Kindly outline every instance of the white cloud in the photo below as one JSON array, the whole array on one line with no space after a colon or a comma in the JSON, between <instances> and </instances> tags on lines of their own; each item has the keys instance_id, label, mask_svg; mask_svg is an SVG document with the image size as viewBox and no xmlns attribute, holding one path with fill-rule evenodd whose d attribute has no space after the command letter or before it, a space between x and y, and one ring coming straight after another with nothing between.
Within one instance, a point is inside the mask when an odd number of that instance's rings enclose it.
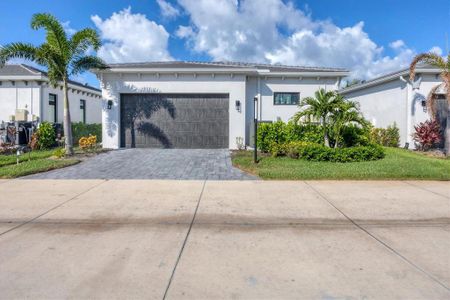
<instances>
[{"instance_id":1,"label":"white cloud","mask_svg":"<svg viewBox=\"0 0 450 300\"><path fill-rule=\"evenodd\" d=\"M390 43L389 46L394 49L399 49L405 46L405 44L403 40L397 40L395 41Z\"/></svg>"},{"instance_id":2,"label":"white cloud","mask_svg":"<svg viewBox=\"0 0 450 300\"><path fill-rule=\"evenodd\" d=\"M103 20L97 15L91 16L91 19L99 30L101 37L104 41L103 46L98 50L98 55L106 61L112 63L125 62L156 61L162 61L172 59L167 49L169 35L163 26L156 23L148 19L142 14L133 14L130 7L121 11L115 13L107 19Z\"/></svg>"},{"instance_id":3,"label":"white cloud","mask_svg":"<svg viewBox=\"0 0 450 300\"><path fill-rule=\"evenodd\" d=\"M178 9L168 2L164 0L157 0L157 3L163 16L168 18L172 18L176 17L180 15L180 11Z\"/></svg>"},{"instance_id":4,"label":"white cloud","mask_svg":"<svg viewBox=\"0 0 450 300\"><path fill-rule=\"evenodd\" d=\"M440 56L442 56L443 52L443 51L440 47L436 46L433 47L428 51L434 53Z\"/></svg>"},{"instance_id":5,"label":"white cloud","mask_svg":"<svg viewBox=\"0 0 450 300\"><path fill-rule=\"evenodd\" d=\"M76 30L71 27L70 25L70 21L66 21L61 23L65 32L70 36L74 34L75 32L76 34Z\"/></svg>"},{"instance_id":6,"label":"white cloud","mask_svg":"<svg viewBox=\"0 0 450 300\"><path fill-rule=\"evenodd\" d=\"M177 36L186 39L187 43L194 51L207 54L214 60L236 60L314 66L343 67L351 69L354 77L368 78L402 68L408 65L415 52L406 46L402 40L393 41L390 45L394 53L393 57L385 55L384 48L376 44L364 30L364 23L360 22L353 26L341 28L328 20L314 20L307 9L303 10L296 8L293 3L280 0L218 0L214 1L204 0L178 0L180 6L184 8L190 19L190 26L180 26L176 32Z\"/></svg>"}]
</instances>

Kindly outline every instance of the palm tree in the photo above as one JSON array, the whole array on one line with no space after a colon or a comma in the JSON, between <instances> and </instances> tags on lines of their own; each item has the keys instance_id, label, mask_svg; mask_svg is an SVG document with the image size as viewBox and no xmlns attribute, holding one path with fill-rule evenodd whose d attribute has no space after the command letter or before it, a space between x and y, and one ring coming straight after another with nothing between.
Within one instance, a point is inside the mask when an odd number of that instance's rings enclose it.
<instances>
[{"instance_id":1,"label":"palm tree","mask_svg":"<svg viewBox=\"0 0 450 300\"><path fill-rule=\"evenodd\" d=\"M341 103L343 98L338 96L335 91L327 91L324 89L320 89L315 92L315 97L309 97L303 98L299 104L300 111L295 114L292 119L296 123L298 123L305 117L320 121L323 129L324 135L324 145L330 148L329 136L328 136L330 117L334 111Z\"/></svg>"},{"instance_id":2,"label":"palm tree","mask_svg":"<svg viewBox=\"0 0 450 300\"><path fill-rule=\"evenodd\" d=\"M4 65L9 59L16 58L26 59L34 62L47 68L50 84L55 87L62 83L64 94L64 124L65 146L67 155L73 155L73 143L68 94L68 85L69 77L87 71L92 68L104 69L108 66L98 57L90 55L86 55L87 50L92 47L96 52L101 45L100 39L97 32L90 28L83 29L68 37L61 24L52 14L41 13L33 15L31 22L32 29L37 30L43 28L46 32L46 39L44 43L37 47L28 43L12 43L0 48L0 67Z\"/></svg>"},{"instance_id":3,"label":"palm tree","mask_svg":"<svg viewBox=\"0 0 450 300\"><path fill-rule=\"evenodd\" d=\"M332 126L333 134L334 132L335 142L334 147L337 148L341 137L343 128L350 124L357 124L363 126L367 126L368 122L364 118L361 113L357 102L349 101L345 100L342 95L338 95L341 99L341 103L335 108L330 117L333 125Z\"/></svg>"},{"instance_id":4,"label":"palm tree","mask_svg":"<svg viewBox=\"0 0 450 300\"><path fill-rule=\"evenodd\" d=\"M448 104L448 109L446 127L444 137L445 135L445 152L447 156L450 156L450 52L446 59L434 53L423 53L416 56L413 60L410 66L410 80L414 81L415 76L415 72L417 64L421 63L425 63L432 66L439 68L441 72L440 76L443 81L446 92L446 96Z\"/></svg>"}]
</instances>

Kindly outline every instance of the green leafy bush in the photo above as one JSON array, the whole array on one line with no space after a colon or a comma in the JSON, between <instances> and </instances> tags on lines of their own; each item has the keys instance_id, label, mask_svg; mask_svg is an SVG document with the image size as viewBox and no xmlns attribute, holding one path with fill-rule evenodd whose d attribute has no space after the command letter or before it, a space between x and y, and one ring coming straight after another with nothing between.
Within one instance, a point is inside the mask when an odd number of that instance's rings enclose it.
<instances>
[{"instance_id":1,"label":"green leafy bush","mask_svg":"<svg viewBox=\"0 0 450 300\"><path fill-rule=\"evenodd\" d=\"M393 125L391 125L386 128L372 128L370 134L370 141L379 145L390 147L398 147L400 144L400 136L399 129L396 124L395 122Z\"/></svg>"},{"instance_id":2,"label":"green leafy bush","mask_svg":"<svg viewBox=\"0 0 450 300\"><path fill-rule=\"evenodd\" d=\"M75 145L78 145L79 141L82 137L90 136L96 136L97 138L97 142L101 142L102 140L102 125L100 124L87 124L80 122L78 123L72 123L72 127L73 141Z\"/></svg>"},{"instance_id":3,"label":"green leafy bush","mask_svg":"<svg viewBox=\"0 0 450 300\"><path fill-rule=\"evenodd\" d=\"M273 148L286 143L297 141L301 141L318 143L322 143L323 139L323 131L321 126L312 124L304 124L300 125L292 122L286 123L279 121L272 123L261 123L258 127L258 148L263 152L269 152L273 153Z\"/></svg>"},{"instance_id":4,"label":"green leafy bush","mask_svg":"<svg viewBox=\"0 0 450 300\"><path fill-rule=\"evenodd\" d=\"M297 158L312 161L319 161L342 162L342 163L349 162L357 162L375 160L383 158L385 155L383 148L379 145L371 144L365 146L361 146L344 148L331 148L315 143L299 141L297 142L292 142L276 146L279 148L273 148L276 153L278 155L286 155L292 158ZM273 156L275 152L272 152Z\"/></svg>"},{"instance_id":5,"label":"green leafy bush","mask_svg":"<svg viewBox=\"0 0 450 300\"><path fill-rule=\"evenodd\" d=\"M37 130L35 138L36 138L36 142L38 150L39 149L47 149L51 148L55 145L56 137L55 131L53 126L51 123L47 122L42 122Z\"/></svg>"},{"instance_id":6,"label":"green leafy bush","mask_svg":"<svg viewBox=\"0 0 450 300\"><path fill-rule=\"evenodd\" d=\"M55 156L57 158L61 158L65 157L66 153L66 150L65 149L61 147L62 148L58 148L53 152L53 156Z\"/></svg>"}]
</instances>

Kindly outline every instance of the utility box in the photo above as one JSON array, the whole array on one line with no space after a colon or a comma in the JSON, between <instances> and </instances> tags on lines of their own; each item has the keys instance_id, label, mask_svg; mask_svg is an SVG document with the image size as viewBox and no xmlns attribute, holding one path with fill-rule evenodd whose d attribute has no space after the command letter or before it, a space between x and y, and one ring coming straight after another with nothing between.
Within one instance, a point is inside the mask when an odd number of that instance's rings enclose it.
<instances>
[{"instance_id":1,"label":"utility box","mask_svg":"<svg viewBox=\"0 0 450 300\"><path fill-rule=\"evenodd\" d=\"M15 114L15 121L28 121L28 110L24 109L16 109Z\"/></svg>"}]
</instances>

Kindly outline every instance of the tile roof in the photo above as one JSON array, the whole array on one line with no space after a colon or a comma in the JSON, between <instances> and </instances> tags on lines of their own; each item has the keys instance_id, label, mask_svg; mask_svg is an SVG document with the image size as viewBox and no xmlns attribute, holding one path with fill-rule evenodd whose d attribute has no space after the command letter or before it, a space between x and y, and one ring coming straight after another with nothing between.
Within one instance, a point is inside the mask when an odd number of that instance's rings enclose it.
<instances>
[{"instance_id":1,"label":"tile roof","mask_svg":"<svg viewBox=\"0 0 450 300\"><path fill-rule=\"evenodd\" d=\"M31 66L24 64L7 64L2 67L0 67L0 76L34 76L38 75L47 77L47 72L43 71ZM96 92L101 92L101 90L97 88L73 80L69 80L68 82L73 85L79 86L88 89L92 90Z\"/></svg>"},{"instance_id":2,"label":"tile roof","mask_svg":"<svg viewBox=\"0 0 450 300\"><path fill-rule=\"evenodd\" d=\"M122 63L108 64L112 68L176 68L174 69L191 68L225 68L248 69L248 68L255 69L268 69L273 72L306 72L310 71L315 72L346 72L346 69L338 68L311 67L303 66L290 66L286 65L253 63L239 62L227 62L229 61L221 62L208 62L186 61L166 61L162 62L149 62L127 63Z\"/></svg>"}]
</instances>

